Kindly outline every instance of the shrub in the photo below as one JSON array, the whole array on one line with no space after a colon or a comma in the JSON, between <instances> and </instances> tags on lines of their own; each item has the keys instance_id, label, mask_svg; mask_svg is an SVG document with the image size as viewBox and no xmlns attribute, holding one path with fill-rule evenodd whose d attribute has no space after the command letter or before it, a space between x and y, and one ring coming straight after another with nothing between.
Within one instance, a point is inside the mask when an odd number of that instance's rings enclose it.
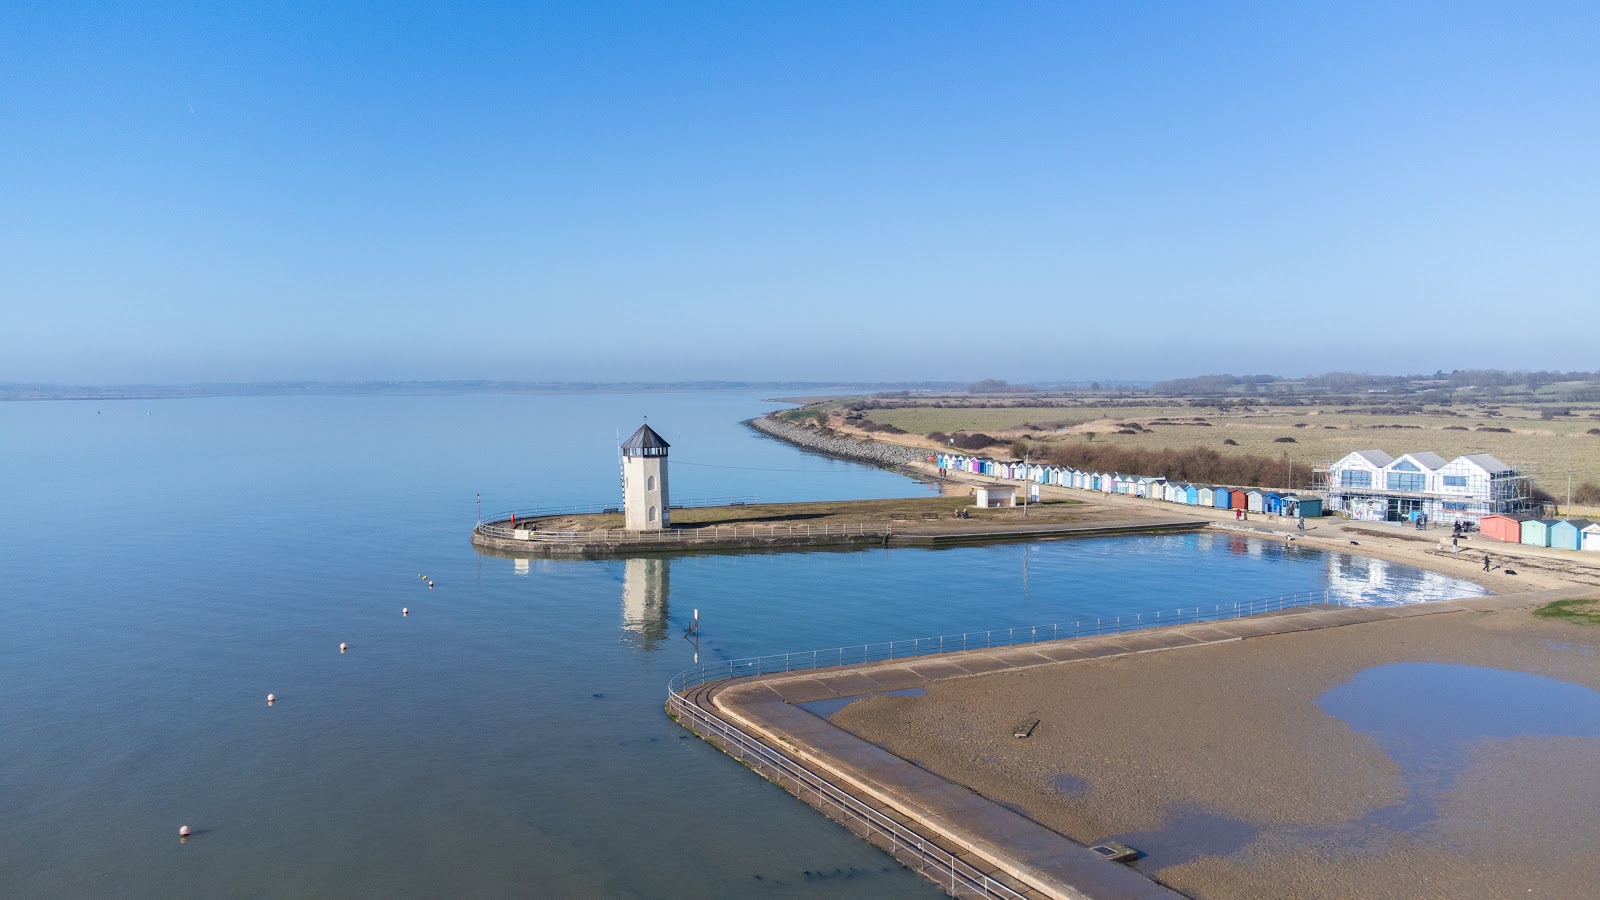
<instances>
[{"instance_id":1,"label":"shrub","mask_svg":"<svg viewBox=\"0 0 1600 900\"><path fill-rule=\"evenodd\" d=\"M925 436L930 440L940 444L947 444L950 440L950 435L943 432L936 431L930 432Z\"/></svg>"},{"instance_id":2,"label":"shrub","mask_svg":"<svg viewBox=\"0 0 1600 900\"><path fill-rule=\"evenodd\" d=\"M957 433L953 439L953 446L959 449L968 450L981 450L999 443L995 438L983 433L975 433L971 434Z\"/></svg>"},{"instance_id":3,"label":"shrub","mask_svg":"<svg viewBox=\"0 0 1600 900\"><path fill-rule=\"evenodd\" d=\"M1501 427L1477 427L1476 432L1495 433L1511 433L1513 429Z\"/></svg>"},{"instance_id":4,"label":"shrub","mask_svg":"<svg viewBox=\"0 0 1600 900\"><path fill-rule=\"evenodd\" d=\"M1590 428L1584 433L1591 435L1600 436L1600 428Z\"/></svg>"},{"instance_id":5,"label":"shrub","mask_svg":"<svg viewBox=\"0 0 1600 900\"><path fill-rule=\"evenodd\" d=\"M1279 437L1274 439L1274 443L1296 443L1295 439L1291 437Z\"/></svg>"},{"instance_id":6,"label":"shrub","mask_svg":"<svg viewBox=\"0 0 1600 900\"><path fill-rule=\"evenodd\" d=\"M1443 430L1456 431L1468 431L1469 429L1464 426L1447 426L1443 428Z\"/></svg>"},{"instance_id":7,"label":"shrub","mask_svg":"<svg viewBox=\"0 0 1600 900\"><path fill-rule=\"evenodd\" d=\"M1233 439L1229 438L1223 441L1224 446L1238 446L1238 442Z\"/></svg>"}]
</instances>

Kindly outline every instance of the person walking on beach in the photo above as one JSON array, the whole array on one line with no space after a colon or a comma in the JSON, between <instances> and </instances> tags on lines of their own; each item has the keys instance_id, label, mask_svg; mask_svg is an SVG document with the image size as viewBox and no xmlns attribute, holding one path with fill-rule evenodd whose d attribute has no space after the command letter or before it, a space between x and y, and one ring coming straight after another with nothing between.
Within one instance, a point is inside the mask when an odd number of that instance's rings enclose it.
<instances>
[{"instance_id":1,"label":"person walking on beach","mask_svg":"<svg viewBox=\"0 0 1600 900\"><path fill-rule=\"evenodd\" d=\"M1488 554L1485 554L1483 561L1483 572L1490 572L1490 558Z\"/></svg>"}]
</instances>

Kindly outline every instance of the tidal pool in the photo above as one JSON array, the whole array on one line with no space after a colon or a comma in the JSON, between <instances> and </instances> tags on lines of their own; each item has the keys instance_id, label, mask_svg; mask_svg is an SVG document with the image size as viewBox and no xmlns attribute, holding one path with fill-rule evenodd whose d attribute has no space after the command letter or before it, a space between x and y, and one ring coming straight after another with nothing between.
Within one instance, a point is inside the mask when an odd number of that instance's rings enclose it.
<instances>
[{"instance_id":1,"label":"tidal pool","mask_svg":"<svg viewBox=\"0 0 1600 900\"><path fill-rule=\"evenodd\" d=\"M1438 818L1440 802L1466 768L1472 747L1478 741L1524 737L1600 737L1600 692L1581 685L1519 671L1454 664L1423 662L1402 662L1371 667L1322 695L1317 702L1324 711L1345 721L1355 730L1372 736L1399 766L1408 794L1401 803L1374 811L1363 823L1404 831L1427 827Z\"/></svg>"}]
</instances>

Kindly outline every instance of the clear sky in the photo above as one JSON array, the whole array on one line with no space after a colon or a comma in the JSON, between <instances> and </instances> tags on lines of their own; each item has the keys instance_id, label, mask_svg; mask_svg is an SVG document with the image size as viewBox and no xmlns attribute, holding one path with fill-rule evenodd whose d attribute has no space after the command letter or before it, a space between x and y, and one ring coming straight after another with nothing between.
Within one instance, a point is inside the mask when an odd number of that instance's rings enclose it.
<instances>
[{"instance_id":1,"label":"clear sky","mask_svg":"<svg viewBox=\"0 0 1600 900\"><path fill-rule=\"evenodd\" d=\"M928 2L348 3L6 2L0 21L0 381L108 382L328 378L700 379L1153 378L1206 372L1415 371L1473 367L1596 368L1600 352L1600 3L943 3Z\"/></svg>"}]
</instances>

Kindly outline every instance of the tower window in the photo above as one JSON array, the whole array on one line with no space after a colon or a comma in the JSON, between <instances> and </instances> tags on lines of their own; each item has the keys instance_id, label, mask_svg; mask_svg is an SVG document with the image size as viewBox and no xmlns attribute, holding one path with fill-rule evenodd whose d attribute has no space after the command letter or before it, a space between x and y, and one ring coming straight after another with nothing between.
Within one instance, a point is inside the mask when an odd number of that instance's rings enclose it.
<instances>
[{"instance_id":1,"label":"tower window","mask_svg":"<svg viewBox=\"0 0 1600 900\"><path fill-rule=\"evenodd\" d=\"M647 517L647 521L651 522L655 522L657 518L657 511L656 507L652 506L648 508Z\"/></svg>"},{"instance_id":2,"label":"tower window","mask_svg":"<svg viewBox=\"0 0 1600 900\"><path fill-rule=\"evenodd\" d=\"M647 476L647 490L652 491L656 490L656 480L654 476Z\"/></svg>"}]
</instances>

